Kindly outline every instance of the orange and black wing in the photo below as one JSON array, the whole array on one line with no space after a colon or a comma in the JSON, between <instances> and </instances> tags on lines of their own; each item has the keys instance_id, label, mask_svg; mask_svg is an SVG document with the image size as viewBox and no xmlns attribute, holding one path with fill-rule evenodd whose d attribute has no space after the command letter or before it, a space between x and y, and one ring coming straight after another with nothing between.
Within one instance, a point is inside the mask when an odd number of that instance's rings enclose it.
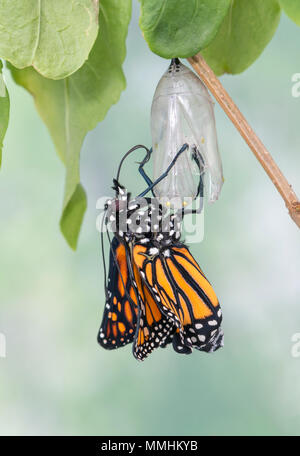
<instances>
[{"instance_id":1,"label":"orange and black wing","mask_svg":"<svg viewBox=\"0 0 300 456\"><path fill-rule=\"evenodd\" d=\"M111 349L118 348L127 344L133 342L137 326L137 317L138 313L137 298L127 264L126 251L126 247L114 236L111 245L108 280L106 293L107 297L101 326L98 335L98 341L101 346L107 349Z\"/></svg>"},{"instance_id":2,"label":"orange and black wing","mask_svg":"<svg viewBox=\"0 0 300 456\"><path fill-rule=\"evenodd\" d=\"M136 289L139 301L139 312L138 316L137 329L133 345L133 354L138 360L142 361L156 348L160 346L164 347L169 340L174 331L174 327L173 323L159 308L152 296L151 292L145 282L136 264L132 261L132 272L135 280L133 282Z\"/></svg>"},{"instance_id":3,"label":"orange and black wing","mask_svg":"<svg viewBox=\"0 0 300 456\"><path fill-rule=\"evenodd\" d=\"M175 350L180 352L186 347L192 347L202 351L211 352L215 351L223 345L223 332L221 328L222 314L219 302L215 292L212 286L195 260L186 246L182 245L181 247L170 247L170 258L168 255L164 256L164 268L165 272L172 284L173 288L177 293L177 301L179 299L180 308L179 313L184 329L183 345L176 333L173 340L173 346Z\"/></svg>"},{"instance_id":4,"label":"orange and black wing","mask_svg":"<svg viewBox=\"0 0 300 456\"><path fill-rule=\"evenodd\" d=\"M155 248L136 244L134 252L134 259L146 284L151 291L152 297L160 309L173 323L176 328L173 338L173 348L180 353L190 353L193 347L203 351L214 351L223 345L223 333L220 327L222 319L221 309L216 295L212 287L186 246L182 245L176 246L170 246L159 250Z\"/></svg>"}]
</instances>

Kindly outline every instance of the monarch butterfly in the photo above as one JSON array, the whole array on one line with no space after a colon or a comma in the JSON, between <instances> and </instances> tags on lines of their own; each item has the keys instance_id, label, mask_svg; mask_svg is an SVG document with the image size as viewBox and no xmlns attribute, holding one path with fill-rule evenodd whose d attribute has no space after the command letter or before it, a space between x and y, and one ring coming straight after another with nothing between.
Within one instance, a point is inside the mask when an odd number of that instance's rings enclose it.
<instances>
[{"instance_id":1,"label":"monarch butterfly","mask_svg":"<svg viewBox=\"0 0 300 456\"><path fill-rule=\"evenodd\" d=\"M110 244L110 263L107 283L105 283L106 301L102 323L98 335L98 341L103 348L110 349L117 348L133 342L133 354L139 360L144 360L156 347L165 347L172 342L175 352L189 354L195 348L201 351L212 352L223 346L223 332L221 328L222 314L215 292L186 245L181 240L181 221L179 212L170 215L160 204L154 204L152 199L132 198L118 181L119 171L114 183L116 198L107 203L106 223L111 223L115 235ZM142 169L141 173L148 183L147 191L153 189L154 185ZM123 214L126 219L126 228L120 229L120 219ZM145 148L148 152L141 166L147 161L149 150ZM135 228L131 222L135 215Z\"/></svg>"}]
</instances>

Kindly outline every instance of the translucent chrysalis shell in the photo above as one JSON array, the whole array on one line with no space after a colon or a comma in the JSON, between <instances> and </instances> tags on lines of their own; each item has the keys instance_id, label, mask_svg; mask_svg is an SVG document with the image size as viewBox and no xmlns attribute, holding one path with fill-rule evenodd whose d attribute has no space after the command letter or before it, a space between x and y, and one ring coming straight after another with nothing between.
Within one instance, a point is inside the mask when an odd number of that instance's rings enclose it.
<instances>
[{"instance_id":1,"label":"translucent chrysalis shell","mask_svg":"<svg viewBox=\"0 0 300 456\"><path fill-rule=\"evenodd\" d=\"M159 197L176 198L196 198L200 176L200 174L205 174L205 189L209 202L213 202L218 198L223 182L222 164L218 149L213 104L212 100L205 86L197 76L177 59L173 59L170 66L157 85L152 104L151 115L151 125L154 171L154 180L158 179L164 172L176 154L185 143L189 144L189 149L180 155L167 177L162 180L154 189L155 195ZM192 157L192 154L196 147L202 158L202 166L200 171Z\"/></svg>"}]
</instances>

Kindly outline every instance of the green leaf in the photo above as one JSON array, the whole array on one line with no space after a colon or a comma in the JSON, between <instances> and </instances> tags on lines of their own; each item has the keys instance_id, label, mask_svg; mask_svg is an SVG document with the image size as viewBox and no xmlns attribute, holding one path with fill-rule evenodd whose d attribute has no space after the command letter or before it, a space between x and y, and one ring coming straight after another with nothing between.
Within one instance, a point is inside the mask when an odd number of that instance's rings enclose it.
<instances>
[{"instance_id":1,"label":"green leaf","mask_svg":"<svg viewBox=\"0 0 300 456\"><path fill-rule=\"evenodd\" d=\"M3 142L6 132L8 126L9 118L9 109L10 105L8 92L3 78L2 72L2 68L3 66L1 60L0 61L0 168L1 166L2 160L2 156Z\"/></svg>"},{"instance_id":2,"label":"green leaf","mask_svg":"<svg viewBox=\"0 0 300 456\"><path fill-rule=\"evenodd\" d=\"M228 73L234 74L242 72L256 60L274 35L279 22L281 10L276 0L232 0L228 13L217 35L211 44L207 48L202 51L202 54L217 75Z\"/></svg>"},{"instance_id":3,"label":"green leaf","mask_svg":"<svg viewBox=\"0 0 300 456\"><path fill-rule=\"evenodd\" d=\"M88 56L97 36L98 28L98 0L60 0L55 2L47 0L1 0L0 5L0 56L8 61L18 68L32 66L45 77L56 79L63 78L71 74L81 67Z\"/></svg>"},{"instance_id":4,"label":"green leaf","mask_svg":"<svg viewBox=\"0 0 300 456\"><path fill-rule=\"evenodd\" d=\"M279 0L279 3L282 8L285 12L296 24L300 26L300 1L298 0Z\"/></svg>"},{"instance_id":5,"label":"green leaf","mask_svg":"<svg viewBox=\"0 0 300 456\"><path fill-rule=\"evenodd\" d=\"M230 0L190 0L186 1L178 0L140 0L141 4L141 9L140 26L143 32L145 38L151 50L162 57L168 58L177 57L189 57L195 54L208 45L215 36L225 16L230 4Z\"/></svg>"},{"instance_id":6,"label":"green leaf","mask_svg":"<svg viewBox=\"0 0 300 456\"><path fill-rule=\"evenodd\" d=\"M57 81L44 78L31 68L20 70L12 68L12 73L16 82L26 88L34 97L37 108L49 130L59 154L66 166L66 179L63 212L60 223L62 231L70 246L75 250L82 220L86 207L86 199L84 190L80 184L79 167L80 150L86 133L95 127L99 121L103 120L110 106L118 101L121 93L125 89L126 83L122 68L126 52L125 43L131 12L131 0L102 0L99 14L100 32L87 62L73 75L63 80Z\"/></svg>"}]
</instances>

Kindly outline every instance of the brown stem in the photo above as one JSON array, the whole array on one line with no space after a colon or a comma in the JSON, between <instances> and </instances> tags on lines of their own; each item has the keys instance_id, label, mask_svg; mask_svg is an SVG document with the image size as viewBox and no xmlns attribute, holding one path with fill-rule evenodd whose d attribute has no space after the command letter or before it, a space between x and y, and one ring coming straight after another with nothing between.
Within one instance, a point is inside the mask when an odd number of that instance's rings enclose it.
<instances>
[{"instance_id":1,"label":"brown stem","mask_svg":"<svg viewBox=\"0 0 300 456\"><path fill-rule=\"evenodd\" d=\"M290 215L300 229L300 202L297 197L292 188L268 151L252 129L245 118L224 88L212 70L201 55L198 54L188 59L190 63L216 99L242 136L270 178L284 200Z\"/></svg>"}]
</instances>

